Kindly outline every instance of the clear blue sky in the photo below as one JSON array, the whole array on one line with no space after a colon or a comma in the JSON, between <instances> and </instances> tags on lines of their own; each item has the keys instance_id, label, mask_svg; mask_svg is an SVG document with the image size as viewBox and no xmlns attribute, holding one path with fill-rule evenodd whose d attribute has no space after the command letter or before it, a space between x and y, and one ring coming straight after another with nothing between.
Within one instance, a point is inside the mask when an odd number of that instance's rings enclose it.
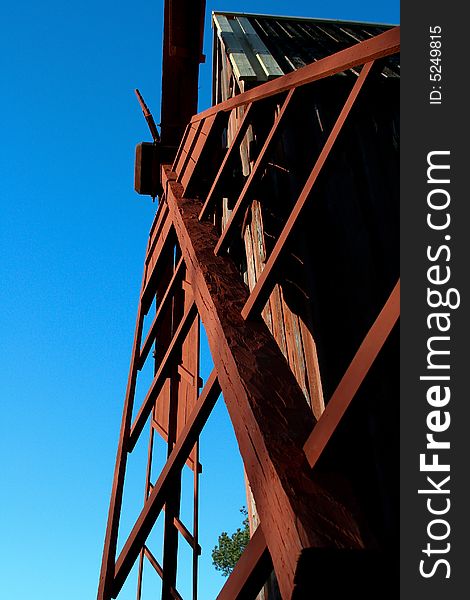
<instances>
[{"instance_id":1,"label":"clear blue sky","mask_svg":"<svg viewBox=\"0 0 470 600\"><path fill-rule=\"evenodd\" d=\"M0 480L0 600L86 600L96 596L104 532L147 235L155 209L150 200L133 193L134 144L150 136L132 90L139 86L158 121L161 67L162 0L136 2L84 1L73 4L51 0L40 2L19 0L1 4L0 35L1 92L0 97L0 351L1 355ZM201 543L204 554L201 563L201 600L213 598L223 580L211 567L210 552L221 529L234 530L240 523L239 507L245 503L241 467L222 401L209 424L202 447ZM399 21L398 0L383 2L221 0L208 3L207 10L232 10L395 23ZM143 473L138 472L143 453L138 448L132 462L125 508L143 500ZM201 70L201 109L210 103L210 30L207 26L205 50L208 60ZM124 590L122 599L135 598L134 585ZM124 530L134 515L130 509ZM209 443L218 449L209 455Z\"/></svg>"}]
</instances>

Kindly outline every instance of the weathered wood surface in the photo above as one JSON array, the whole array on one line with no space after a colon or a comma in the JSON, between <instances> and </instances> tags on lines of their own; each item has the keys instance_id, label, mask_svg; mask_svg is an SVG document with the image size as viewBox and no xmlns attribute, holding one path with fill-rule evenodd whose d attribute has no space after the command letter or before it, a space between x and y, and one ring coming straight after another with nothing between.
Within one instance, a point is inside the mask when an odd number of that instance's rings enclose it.
<instances>
[{"instance_id":1,"label":"weathered wood surface","mask_svg":"<svg viewBox=\"0 0 470 600\"><path fill-rule=\"evenodd\" d=\"M301 316L293 311L288 302L285 301L281 287L276 285L267 303L261 310L261 315L286 358L316 417L319 417L324 408L324 404L315 342L311 332ZM266 177L258 190L260 200L253 199L246 210L242 230L244 242L244 260L246 261L245 282L251 291L255 286L264 269L268 255L265 237L264 214L277 210L272 201L274 193L264 192ZM250 127L246 136L241 137L238 132L245 129L247 124L240 114L235 121L236 125L233 130L229 127L228 133L229 151L234 167L236 155L244 175L249 175L256 158L256 153L252 157L251 142L254 137ZM271 105L255 113L253 121L256 133L257 145L261 147L281 111L281 105ZM221 204L221 218L220 227L222 232L232 213L231 207L237 195L237 186L227 178L223 181L218 178L218 193L227 191L229 198L224 198ZM216 189L211 189L201 214L207 215L208 204L213 202ZM281 202L285 191L279 188L277 202ZM229 125L235 116L236 111L232 111ZM267 177L272 179L272 167ZM275 165L282 170L283 166ZM240 145L238 149L233 144ZM241 183L240 191L244 187ZM277 163L283 162L276 159Z\"/></svg>"},{"instance_id":2,"label":"weathered wood surface","mask_svg":"<svg viewBox=\"0 0 470 600\"><path fill-rule=\"evenodd\" d=\"M246 323L239 314L248 294L231 259L214 256L217 235L212 225L198 221L201 202L182 198L182 189L169 167L163 167L162 174L171 216L193 286L197 307L205 326L215 365L255 499L283 596L288 599L292 594L296 566L302 549L312 546L358 548L362 547L361 533L352 515L330 492L312 481L302 446L315 421L303 394L272 336L262 322Z\"/></svg>"},{"instance_id":3,"label":"weathered wood surface","mask_svg":"<svg viewBox=\"0 0 470 600\"><path fill-rule=\"evenodd\" d=\"M319 367L315 343L312 335L305 324L299 316L293 312L284 298L281 286L276 285L261 313L263 319L286 359L316 418L320 416L324 408ZM246 282L250 291L254 288L265 266L267 255L265 242L263 216L261 202L253 200L250 211L250 218L245 227L244 236L247 269Z\"/></svg>"}]
</instances>

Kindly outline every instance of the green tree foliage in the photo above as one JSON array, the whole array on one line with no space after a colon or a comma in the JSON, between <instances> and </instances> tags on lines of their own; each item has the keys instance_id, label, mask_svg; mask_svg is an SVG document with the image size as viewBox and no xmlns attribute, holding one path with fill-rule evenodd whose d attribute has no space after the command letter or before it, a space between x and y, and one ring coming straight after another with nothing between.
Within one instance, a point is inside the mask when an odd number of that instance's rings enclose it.
<instances>
[{"instance_id":1,"label":"green tree foliage","mask_svg":"<svg viewBox=\"0 0 470 600\"><path fill-rule=\"evenodd\" d=\"M224 576L228 576L233 570L236 564L247 544L250 538L249 531L249 522L246 508L242 507L240 511L245 517L241 528L238 528L230 537L226 532L222 532L218 538L218 543L214 548L212 552L212 561L217 571L221 571Z\"/></svg>"}]
</instances>

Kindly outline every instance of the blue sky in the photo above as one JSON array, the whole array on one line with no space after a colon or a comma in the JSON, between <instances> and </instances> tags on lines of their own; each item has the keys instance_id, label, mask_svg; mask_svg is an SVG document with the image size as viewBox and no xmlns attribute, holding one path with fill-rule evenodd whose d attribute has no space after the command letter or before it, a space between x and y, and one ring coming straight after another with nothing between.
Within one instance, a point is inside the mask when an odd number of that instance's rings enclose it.
<instances>
[{"instance_id":1,"label":"blue sky","mask_svg":"<svg viewBox=\"0 0 470 600\"><path fill-rule=\"evenodd\" d=\"M0 396L1 400L0 437L1 476L0 489L0 598L11 600L79 600L95 598L121 412L129 362L146 240L155 209L150 200L133 193L134 144L150 137L132 90L139 87L158 121L161 69L162 0L144 0L139 3L84 0L74 4L50 0L42 2L20 1L1 4L0 33L1 92L0 129L2 137L0 148ZM210 564L210 552L221 529L234 530L241 522L239 507L245 503L241 470L236 447L222 402L218 403L202 442L202 522L201 599L213 597L223 581ZM207 14L216 9L396 23L399 19L398 2L238 1L207 2ZM124 531L132 518L132 506L143 498L142 452L138 447L131 468L125 503L129 510ZM201 67L200 109L210 104L210 27L206 27L206 64ZM135 598L133 585L125 587L121 598Z\"/></svg>"}]
</instances>

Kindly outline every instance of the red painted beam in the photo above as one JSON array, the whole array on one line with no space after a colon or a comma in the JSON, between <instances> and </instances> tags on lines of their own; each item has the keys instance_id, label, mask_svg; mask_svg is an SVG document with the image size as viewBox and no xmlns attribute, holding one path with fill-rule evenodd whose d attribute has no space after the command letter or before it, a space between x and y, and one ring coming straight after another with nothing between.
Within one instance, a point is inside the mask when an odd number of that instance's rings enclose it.
<instances>
[{"instance_id":1,"label":"red painted beam","mask_svg":"<svg viewBox=\"0 0 470 600\"><path fill-rule=\"evenodd\" d=\"M251 123L252 119L251 115L252 111L252 104L249 104L246 109L241 122L238 128L234 138L230 146L227 150L223 160L209 192L198 219L202 219L206 217L209 209L213 203L215 194L222 180L225 169L232 159L238 155L239 147Z\"/></svg>"},{"instance_id":2,"label":"red painted beam","mask_svg":"<svg viewBox=\"0 0 470 600\"><path fill-rule=\"evenodd\" d=\"M117 545L118 533L123 494L124 480L127 462L128 444L132 415L137 375L137 364L142 335L143 319L142 303L140 302L137 316L131 362L129 372L118 446L116 460L108 517L102 560L97 600L109 600L112 596L114 568ZM144 270L141 289L141 295L144 288L146 275Z\"/></svg>"},{"instance_id":3,"label":"red painted beam","mask_svg":"<svg viewBox=\"0 0 470 600\"><path fill-rule=\"evenodd\" d=\"M264 323L245 322L239 313L248 295L236 266L229 257L214 255L217 234L213 225L198 218L203 203L182 197L182 186L175 181L176 175L167 167L162 168L162 179L171 216L193 288L199 313L204 324L226 404L232 421L247 475L251 485L267 542L283 596L288 599L292 593L297 562L303 549L314 546L363 547L358 527L349 511L330 490L325 490L312 480L302 446L313 425L313 416L286 360Z\"/></svg>"},{"instance_id":4,"label":"red painted beam","mask_svg":"<svg viewBox=\"0 0 470 600\"><path fill-rule=\"evenodd\" d=\"M145 286L141 294L141 302L143 306L144 314L147 314L152 303L156 290L160 273L159 271L162 263L168 261L168 252L171 251L170 245L172 241L171 233L172 229L171 221L167 218L162 225L161 230L156 238L156 243L152 244L152 248L147 257L149 263L147 266Z\"/></svg>"},{"instance_id":5,"label":"red painted beam","mask_svg":"<svg viewBox=\"0 0 470 600\"><path fill-rule=\"evenodd\" d=\"M161 142L163 146L173 147L175 152L181 140L186 125L197 110L199 63L203 60L202 53L205 7L205 0L165 0L164 9L164 28L162 80L161 121Z\"/></svg>"},{"instance_id":6,"label":"red painted beam","mask_svg":"<svg viewBox=\"0 0 470 600\"><path fill-rule=\"evenodd\" d=\"M207 381L187 421L144 506L122 550L116 563L113 589L114 599L118 595L151 530L163 507L165 501L167 488L171 483L173 477L180 472L211 412L220 394L220 388L215 370L214 370Z\"/></svg>"},{"instance_id":7,"label":"red painted beam","mask_svg":"<svg viewBox=\"0 0 470 600\"><path fill-rule=\"evenodd\" d=\"M175 528L178 530L189 545L189 546L199 554L201 554L201 549L200 545L196 543L194 537L180 519L179 517L174 517L173 523ZM163 506L163 511L165 511L165 506Z\"/></svg>"},{"instance_id":8,"label":"red painted beam","mask_svg":"<svg viewBox=\"0 0 470 600\"><path fill-rule=\"evenodd\" d=\"M163 313L173 295L175 286L181 276L182 276L184 263L182 257L176 266L171 280L165 293L158 306L156 314L141 349L139 359L139 370L142 368L155 340Z\"/></svg>"},{"instance_id":9,"label":"red painted beam","mask_svg":"<svg viewBox=\"0 0 470 600\"><path fill-rule=\"evenodd\" d=\"M170 362L174 354L180 347L192 324L197 316L197 311L193 302L189 307L182 318L180 323L157 370L150 388L136 416L129 435L128 452L132 451L143 429L152 409L154 403L166 378Z\"/></svg>"},{"instance_id":10,"label":"red painted beam","mask_svg":"<svg viewBox=\"0 0 470 600\"><path fill-rule=\"evenodd\" d=\"M217 244L214 251L216 255L227 248L228 243L233 235L235 225L241 222L246 205L252 199L249 195L249 190L258 176L264 165L268 157L270 149L276 140L293 95L296 88L292 88L287 95L270 131L267 137L243 188Z\"/></svg>"},{"instance_id":11,"label":"red painted beam","mask_svg":"<svg viewBox=\"0 0 470 600\"><path fill-rule=\"evenodd\" d=\"M165 218L167 214L168 210L166 203L160 200L149 234L149 240L148 244L146 257L145 264L148 265L154 248L158 238Z\"/></svg>"},{"instance_id":12,"label":"red painted beam","mask_svg":"<svg viewBox=\"0 0 470 600\"><path fill-rule=\"evenodd\" d=\"M379 315L366 336L321 417L304 445L304 450L310 465L313 468L365 377L399 317L399 305L400 283L398 281L390 296ZM232 600L255 596L258 590L253 591L250 586L249 597L246 586L256 574L259 564L268 551L265 539L259 526L231 575L222 589L216 600Z\"/></svg>"},{"instance_id":13,"label":"red painted beam","mask_svg":"<svg viewBox=\"0 0 470 600\"><path fill-rule=\"evenodd\" d=\"M154 556L149 549L150 548L144 547L144 554L150 563L162 580L164 579L164 571L162 567ZM183 600L181 596L174 587L170 587L169 593L173 599L177 600Z\"/></svg>"},{"instance_id":14,"label":"red painted beam","mask_svg":"<svg viewBox=\"0 0 470 600\"><path fill-rule=\"evenodd\" d=\"M399 317L400 309L400 282L398 281L383 308L364 339L321 416L304 445L304 450L311 468L315 465L322 452L342 418L378 354L388 337Z\"/></svg>"},{"instance_id":15,"label":"red painted beam","mask_svg":"<svg viewBox=\"0 0 470 600\"><path fill-rule=\"evenodd\" d=\"M244 600L251 598L255 598L269 576L273 568L272 563L261 526L258 526L232 572L217 597L217 600Z\"/></svg>"}]
</instances>

